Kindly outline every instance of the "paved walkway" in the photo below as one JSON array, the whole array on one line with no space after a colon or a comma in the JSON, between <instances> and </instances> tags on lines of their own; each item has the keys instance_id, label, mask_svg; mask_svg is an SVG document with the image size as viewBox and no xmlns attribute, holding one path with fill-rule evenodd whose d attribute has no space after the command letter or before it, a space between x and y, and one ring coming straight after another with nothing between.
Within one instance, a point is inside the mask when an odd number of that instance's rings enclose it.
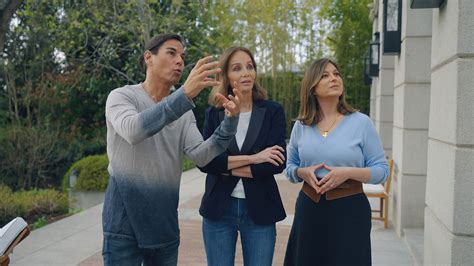
<instances>
[{"instance_id":1,"label":"paved walkway","mask_svg":"<svg viewBox=\"0 0 474 266\"><path fill-rule=\"evenodd\" d=\"M101 216L102 204L101 204L74 215L33 231L20 245L15 248L15 252L11 257L11 265L70 265L93 266L103 265L101 256L102 238ZM179 265L206 265L201 229L201 217L198 213L198 209L204 188L205 177L197 168L183 173L181 185L181 196L179 208L181 239L178 262ZM374 221L372 231L372 253L374 265L414 265L407 247L404 243L396 234L393 229L383 229L382 222ZM287 181L283 175L277 175L277 181L288 217L284 221L277 223L277 241L275 249L274 265L282 265L287 242L293 218L296 197L301 185L292 184ZM237 248L236 265L243 265L240 243Z\"/></svg>"}]
</instances>

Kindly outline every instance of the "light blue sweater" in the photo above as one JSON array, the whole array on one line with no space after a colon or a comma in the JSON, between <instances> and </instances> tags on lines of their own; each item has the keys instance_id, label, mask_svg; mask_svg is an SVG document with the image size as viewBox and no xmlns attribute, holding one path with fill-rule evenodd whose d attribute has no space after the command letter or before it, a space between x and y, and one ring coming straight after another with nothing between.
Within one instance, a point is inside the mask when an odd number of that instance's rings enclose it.
<instances>
[{"instance_id":1,"label":"light blue sweater","mask_svg":"<svg viewBox=\"0 0 474 266\"><path fill-rule=\"evenodd\" d=\"M297 167L306 167L323 163L329 166L358 167L363 168L368 167L372 175L367 183L376 184L385 182L388 176L388 164L385 158L380 139L369 117L361 113L357 112L345 116L329 134L326 138L321 135L316 125L307 126L298 121L294 125L287 150L287 165L285 172L290 181L295 183L304 181L297 177L294 173ZM325 168L317 170L317 177L324 177L328 172Z\"/></svg>"}]
</instances>

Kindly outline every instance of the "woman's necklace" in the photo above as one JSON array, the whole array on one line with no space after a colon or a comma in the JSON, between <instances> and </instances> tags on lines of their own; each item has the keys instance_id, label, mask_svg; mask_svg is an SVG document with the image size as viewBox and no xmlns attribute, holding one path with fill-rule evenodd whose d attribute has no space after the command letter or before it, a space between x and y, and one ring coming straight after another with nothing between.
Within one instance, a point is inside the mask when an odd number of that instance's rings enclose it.
<instances>
[{"instance_id":1,"label":"woman's necklace","mask_svg":"<svg viewBox=\"0 0 474 266\"><path fill-rule=\"evenodd\" d=\"M325 138L328 136L329 132L333 127L334 126L336 121L337 121L338 115L336 115L333 122L332 123L330 127L326 130L321 130L321 129L319 130L321 135Z\"/></svg>"}]
</instances>

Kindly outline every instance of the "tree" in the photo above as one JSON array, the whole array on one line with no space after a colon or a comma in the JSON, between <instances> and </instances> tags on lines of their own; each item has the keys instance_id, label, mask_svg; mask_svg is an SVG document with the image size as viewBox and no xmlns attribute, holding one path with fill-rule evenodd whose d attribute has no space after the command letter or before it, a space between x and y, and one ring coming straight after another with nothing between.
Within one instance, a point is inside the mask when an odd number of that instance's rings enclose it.
<instances>
[{"instance_id":1,"label":"tree","mask_svg":"<svg viewBox=\"0 0 474 266\"><path fill-rule=\"evenodd\" d=\"M10 23L10 21L14 14L17 9L19 8L23 1L21 0L1 0L0 3L0 51L3 51L5 39L5 34Z\"/></svg>"},{"instance_id":2,"label":"tree","mask_svg":"<svg viewBox=\"0 0 474 266\"><path fill-rule=\"evenodd\" d=\"M86 155L96 154L105 152L105 126L104 107L107 96L111 90L126 84L138 83L144 79L144 74L138 66L138 58L142 55L144 42L156 33L173 32L183 35L187 53L183 81L199 58L212 54L219 54L231 45L243 45L255 52L261 83L268 89L270 98L283 103L289 123L296 115L301 74L304 64L326 52L322 39L326 21L317 16L321 2L316 0L296 1L286 0L258 1L243 0L235 1L152 1L148 0L80 1L51 1L25 0L14 14L15 22L6 28L3 58L4 62L0 67L0 182L7 180L17 188L23 188L56 185L70 163ZM204 110L207 106L207 90L194 100L196 104L195 113L199 125L203 123Z\"/></svg>"},{"instance_id":3,"label":"tree","mask_svg":"<svg viewBox=\"0 0 474 266\"><path fill-rule=\"evenodd\" d=\"M143 80L144 76L138 65L138 59L143 50L144 39L159 32L174 32L181 33L189 47L187 61L192 62L212 51L208 38L203 38L194 22L202 21L199 3L188 2L164 3L141 1L103 1L60 2L27 0L15 14L17 21L7 32L4 53L5 64L1 66L0 79L4 85L0 93L0 147L0 182L6 182L16 188L27 188L57 184L69 163L85 155L105 152L105 124L104 109L106 97L112 89ZM144 12L148 13L146 21L138 19ZM189 72L193 65L187 63L185 71Z\"/></svg>"},{"instance_id":4,"label":"tree","mask_svg":"<svg viewBox=\"0 0 474 266\"><path fill-rule=\"evenodd\" d=\"M325 30L322 19L315 19L320 4L318 0L298 1L283 0L263 1L245 0L241 1L211 1L211 6L206 6L210 17L211 24L218 29L211 38L216 40L215 44L222 50L233 45L245 46L254 52L258 67L258 75L263 87L267 89L270 99L280 102L284 107L288 125L297 115L299 96L299 88L304 65L322 54L324 50L321 32ZM292 130L289 125L288 133Z\"/></svg>"},{"instance_id":5,"label":"tree","mask_svg":"<svg viewBox=\"0 0 474 266\"><path fill-rule=\"evenodd\" d=\"M329 22L329 34L326 35L326 44L333 52L336 60L342 69L342 73L345 78L345 87L349 102L364 113L369 114L370 88L364 84L363 77L363 57L368 48L372 27L368 14L369 14L368 4L372 2L371 0L352 1L350 0L335 0L333 1L323 1L321 7L320 16Z\"/></svg>"}]
</instances>

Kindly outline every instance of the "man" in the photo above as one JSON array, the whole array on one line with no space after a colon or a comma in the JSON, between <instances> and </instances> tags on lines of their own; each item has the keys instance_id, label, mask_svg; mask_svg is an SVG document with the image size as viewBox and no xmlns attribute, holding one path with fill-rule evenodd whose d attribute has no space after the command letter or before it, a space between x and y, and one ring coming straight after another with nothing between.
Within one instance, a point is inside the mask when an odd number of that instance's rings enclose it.
<instances>
[{"instance_id":1,"label":"man","mask_svg":"<svg viewBox=\"0 0 474 266\"><path fill-rule=\"evenodd\" d=\"M185 55L181 37L173 34L163 34L153 38L147 43L140 63L146 68L146 78L144 82L136 85L129 85L113 90L108 97L106 106L108 170L110 174L110 178L105 198L103 213L103 230L104 234L103 253L104 265L151 265L177 265L179 239L178 216L177 212L182 161L185 154L199 166L203 166L226 149L231 139L235 134L238 121L240 91L234 90L235 97L229 96L230 100L221 95L216 96L223 102L227 116L211 138L203 142L202 136L196 126L195 118L191 110L194 106L192 101L205 87L216 86L219 82L209 77L220 72L217 62L211 62L211 56L199 60L189 75L183 86L171 94L170 90L179 80L183 72Z\"/></svg>"}]
</instances>

